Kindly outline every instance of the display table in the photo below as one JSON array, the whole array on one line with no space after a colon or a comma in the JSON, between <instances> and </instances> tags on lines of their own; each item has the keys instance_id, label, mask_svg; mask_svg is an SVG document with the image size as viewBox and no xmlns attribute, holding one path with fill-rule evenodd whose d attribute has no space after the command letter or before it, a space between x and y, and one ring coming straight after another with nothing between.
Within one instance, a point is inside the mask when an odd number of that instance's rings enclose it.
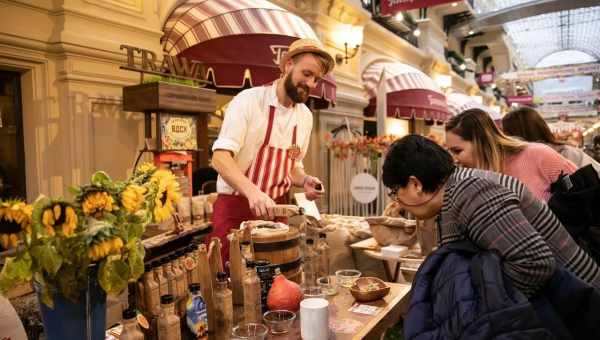
<instances>
[{"instance_id":1,"label":"display table","mask_svg":"<svg viewBox=\"0 0 600 340\"><path fill-rule=\"evenodd\" d=\"M356 243L351 245L351 248L362 251L367 256L382 261L385 269L387 280L393 282L410 282L418 270L424 259L420 254L420 246L417 244L409 249L408 253L400 257L384 256L380 250L380 246L373 237Z\"/></svg>"},{"instance_id":2,"label":"display table","mask_svg":"<svg viewBox=\"0 0 600 340\"><path fill-rule=\"evenodd\" d=\"M340 288L337 294L327 298L330 304L329 310L330 318L330 330L333 324L338 324L348 322L356 323L359 327L353 333L331 332L330 340L341 340L380 339L381 335L389 328L396 324L400 320L402 312L405 311L409 301L410 284L391 283L387 283L390 287L390 293L382 299L364 304L383 308L375 315L366 315L348 311L348 310L356 301L347 288ZM278 336L270 335L266 339L289 340L296 340L301 339L300 332L300 323L298 315L291 332L287 334ZM235 315L243 315L243 313L236 311Z\"/></svg>"}]
</instances>

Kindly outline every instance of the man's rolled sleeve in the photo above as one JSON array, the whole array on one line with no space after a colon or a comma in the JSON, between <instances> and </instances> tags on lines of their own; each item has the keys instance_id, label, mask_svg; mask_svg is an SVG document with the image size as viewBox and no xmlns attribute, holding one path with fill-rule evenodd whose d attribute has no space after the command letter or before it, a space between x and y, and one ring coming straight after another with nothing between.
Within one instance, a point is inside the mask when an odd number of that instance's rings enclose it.
<instances>
[{"instance_id":1,"label":"man's rolled sleeve","mask_svg":"<svg viewBox=\"0 0 600 340\"><path fill-rule=\"evenodd\" d=\"M231 151L235 155L239 152L243 145L247 134L249 111L253 106L252 99L248 90L241 93L230 102L224 114L224 119L217 139L214 143L212 149L213 151L220 150L226 150Z\"/></svg>"}]
</instances>

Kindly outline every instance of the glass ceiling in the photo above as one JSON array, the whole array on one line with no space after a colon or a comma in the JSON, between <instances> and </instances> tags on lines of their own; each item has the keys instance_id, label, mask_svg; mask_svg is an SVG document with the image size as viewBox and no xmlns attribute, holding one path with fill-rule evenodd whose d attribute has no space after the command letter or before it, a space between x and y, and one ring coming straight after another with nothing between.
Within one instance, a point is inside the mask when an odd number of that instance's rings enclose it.
<instances>
[{"instance_id":1,"label":"glass ceiling","mask_svg":"<svg viewBox=\"0 0 600 340\"><path fill-rule=\"evenodd\" d=\"M540 60L553 53L564 50L577 50L587 53L597 60L600 59L600 13L600 6L591 7L544 14L515 21L504 24L505 29L516 49L516 53L526 67L535 67ZM478 14L485 14L513 6L531 2L531 0L476 0L474 8Z\"/></svg>"}]
</instances>

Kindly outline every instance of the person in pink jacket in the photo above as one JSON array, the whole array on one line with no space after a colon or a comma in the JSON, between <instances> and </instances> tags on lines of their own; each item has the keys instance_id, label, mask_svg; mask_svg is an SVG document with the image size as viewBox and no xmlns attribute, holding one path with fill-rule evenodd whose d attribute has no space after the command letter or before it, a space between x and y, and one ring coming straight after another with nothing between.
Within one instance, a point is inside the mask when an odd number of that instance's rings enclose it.
<instances>
[{"instance_id":1,"label":"person in pink jacket","mask_svg":"<svg viewBox=\"0 0 600 340\"><path fill-rule=\"evenodd\" d=\"M466 167L493 171L505 174L520 179L539 200L548 201L551 195L549 186L558 179L561 174L571 174L577 169L575 165L550 147L539 143L529 143L505 135L494 123L487 113L479 109L469 109L454 117L446 124L446 145L458 165Z\"/></svg>"}]
</instances>

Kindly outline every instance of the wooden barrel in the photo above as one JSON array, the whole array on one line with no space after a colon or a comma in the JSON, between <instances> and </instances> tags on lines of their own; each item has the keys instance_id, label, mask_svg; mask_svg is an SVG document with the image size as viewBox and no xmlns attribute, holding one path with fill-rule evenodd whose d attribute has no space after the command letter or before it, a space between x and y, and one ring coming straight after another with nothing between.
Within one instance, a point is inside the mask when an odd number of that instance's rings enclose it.
<instances>
[{"instance_id":1,"label":"wooden barrel","mask_svg":"<svg viewBox=\"0 0 600 340\"><path fill-rule=\"evenodd\" d=\"M300 284L301 277L300 235L298 229L294 227L289 227L289 231L266 233L264 234L252 235L252 239L254 250L254 258L257 260L267 260L273 265L279 267L282 273L289 279Z\"/></svg>"}]
</instances>

